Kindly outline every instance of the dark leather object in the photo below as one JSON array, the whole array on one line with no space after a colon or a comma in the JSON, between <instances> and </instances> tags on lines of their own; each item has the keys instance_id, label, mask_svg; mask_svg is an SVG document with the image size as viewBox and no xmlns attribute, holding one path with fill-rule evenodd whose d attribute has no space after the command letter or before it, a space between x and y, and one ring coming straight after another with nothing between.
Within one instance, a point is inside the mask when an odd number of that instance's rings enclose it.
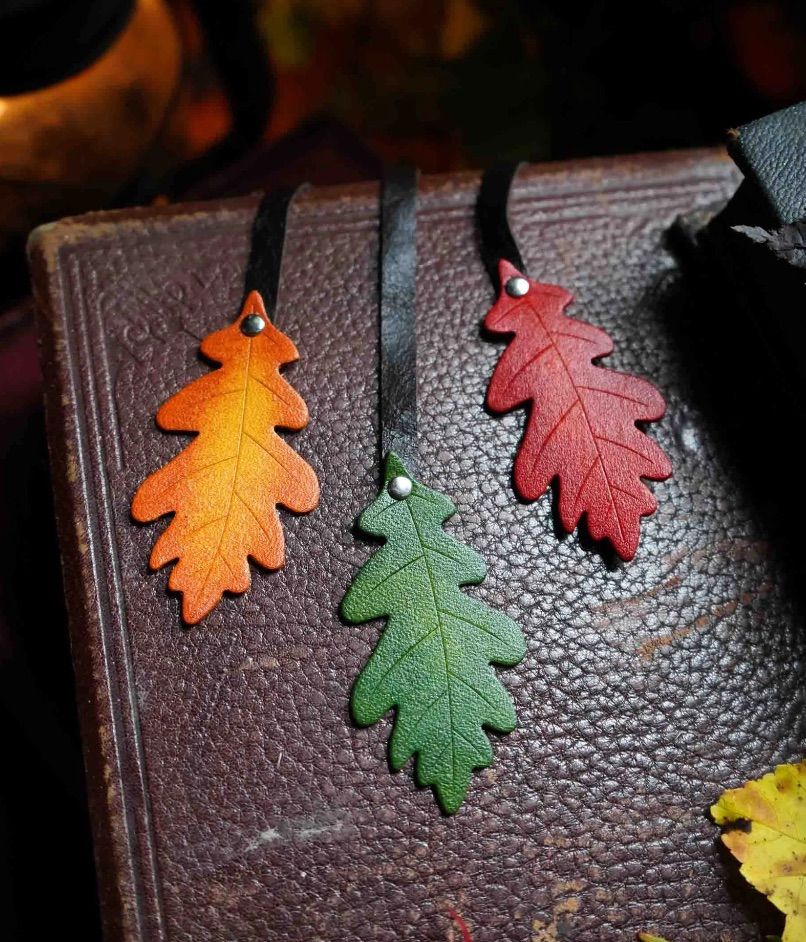
<instances>
[{"instance_id":1,"label":"dark leather object","mask_svg":"<svg viewBox=\"0 0 806 942\"><path fill-rule=\"evenodd\" d=\"M780 374L788 383L787 396L796 396L802 403L806 372L806 324L801 314L806 298L806 288L802 271L774 255L767 246L756 244L742 231L743 227L759 226L771 230L806 217L806 102L762 118L740 128L729 136L729 151L746 177L725 206L714 206L708 216L691 213L679 226L684 242L699 260L698 264L709 266L715 278L724 278L737 306L742 307L761 341L778 364Z\"/></svg>"},{"instance_id":2,"label":"dark leather object","mask_svg":"<svg viewBox=\"0 0 806 942\"><path fill-rule=\"evenodd\" d=\"M313 939L438 942L460 934L450 910L460 913L476 942L617 942L648 928L678 942L751 941L777 924L720 850L705 811L720 791L804 754L802 543L789 489L800 486L788 464L783 407L731 301L684 277L664 245L664 233L679 213L729 197L738 177L726 157L707 151L523 168L510 203L511 224L532 276L565 285L578 297L573 311L612 334L614 367L644 375L664 391L669 414L650 431L673 458L675 477L655 488L661 507L646 523L636 561L614 568L583 539L554 534L549 496L527 507L513 498L509 471L524 415L491 418L483 409L485 389L500 348L480 337L480 323L494 297L473 229L478 176L424 178L419 194L417 316L421 476L457 503L450 531L485 557L490 575L473 593L519 620L530 646L523 663L501 675L516 703L520 728L496 742L494 766L478 775L459 814L445 818L407 772L390 774L386 762L387 723L359 731L349 722L348 693L378 634L379 624L348 628L336 617L341 596L372 548L352 530L356 516L377 493L377 187L367 185L305 192L291 207L278 315L302 355L288 373L310 407L311 425L294 440L323 483L321 507L306 517L284 516L289 565L277 574L255 573L252 588L188 631L180 626L177 599L166 594L167 571L148 573L146 558L161 524L139 527L129 517L130 496L145 476L180 450L181 440L154 428L157 405L206 368L197 358L198 339L237 314L256 199L86 217L40 230L33 238L32 257L43 334L51 450L105 920L109 939L275 942Z\"/></svg>"},{"instance_id":3,"label":"dark leather object","mask_svg":"<svg viewBox=\"0 0 806 942\"><path fill-rule=\"evenodd\" d=\"M802 102L744 125L730 133L728 146L731 155L746 177L754 186L754 193L771 213L777 224L794 222L806 217L806 102Z\"/></svg>"}]
</instances>

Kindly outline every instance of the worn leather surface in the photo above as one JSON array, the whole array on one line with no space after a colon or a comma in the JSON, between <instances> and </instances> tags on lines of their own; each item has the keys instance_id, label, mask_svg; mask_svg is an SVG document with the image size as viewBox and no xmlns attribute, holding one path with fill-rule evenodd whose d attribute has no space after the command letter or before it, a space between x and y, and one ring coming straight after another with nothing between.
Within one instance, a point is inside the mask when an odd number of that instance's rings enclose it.
<instances>
[{"instance_id":1,"label":"worn leather surface","mask_svg":"<svg viewBox=\"0 0 806 942\"><path fill-rule=\"evenodd\" d=\"M772 212L777 223L792 223L806 216L806 163L803 158L806 153L806 102L802 102L744 125L732 132L728 143L731 154L747 178L755 184L758 193Z\"/></svg>"},{"instance_id":2,"label":"worn leather surface","mask_svg":"<svg viewBox=\"0 0 806 942\"><path fill-rule=\"evenodd\" d=\"M222 603L202 625L184 630L164 573L147 572L148 551L162 524L138 526L129 518L130 497L141 480L180 449L182 441L155 429L157 405L206 368L197 357L198 339L237 314L255 199L69 221L39 232L31 246L43 333L51 447L102 892L109 939L239 942L451 940L460 936L452 911L461 914L475 942L628 941L643 927L680 942L755 940L765 911L719 849L705 811L721 790L803 754L803 556L781 399L731 300L681 272L663 243L676 214L730 196L737 176L724 155L696 152L529 168L519 174L509 212L531 276L567 286L577 297L575 312L608 331L616 342L610 365L649 378L668 399L668 415L649 431L672 457L675 477L655 487L660 510L645 521L639 554L629 566L603 559L584 538L556 536L548 496L529 506L513 500L510 472L524 414L493 418L483 410L484 392L501 347L480 337L480 323L494 297L473 233L476 175L422 180L418 213L418 350L420 478L451 497L459 509L448 529L487 560L490 574L474 595L518 620L528 640L526 659L500 675L515 701L520 727L494 744L495 764L475 779L458 815L442 817L429 793L385 764L389 721L359 730L349 721L349 691L377 636L379 625L347 626L336 615L344 590L372 549L353 529L354 518L377 494L377 188L367 186L306 192L291 209L277 320L302 353L288 373L310 407L311 425L294 439L322 483L321 508L306 517L285 516L289 565L278 574L255 573L249 593Z\"/></svg>"}]
</instances>

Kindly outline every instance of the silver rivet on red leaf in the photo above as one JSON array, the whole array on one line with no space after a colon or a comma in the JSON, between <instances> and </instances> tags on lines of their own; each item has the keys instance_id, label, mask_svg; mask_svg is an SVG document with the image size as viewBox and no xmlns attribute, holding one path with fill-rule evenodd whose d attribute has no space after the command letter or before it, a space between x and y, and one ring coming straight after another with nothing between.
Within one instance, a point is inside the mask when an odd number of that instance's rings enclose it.
<instances>
[{"instance_id":1,"label":"silver rivet on red leaf","mask_svg":"<svg viewBox=\"0 0 806 942\"><path fill-rule=\"evenodd\" d=\"M527 279L521 276L513 276L506 281L505 290L509 296L517 298L522 297L528 293L529 289L529 283Z\"/></svg>"}]
</instances>

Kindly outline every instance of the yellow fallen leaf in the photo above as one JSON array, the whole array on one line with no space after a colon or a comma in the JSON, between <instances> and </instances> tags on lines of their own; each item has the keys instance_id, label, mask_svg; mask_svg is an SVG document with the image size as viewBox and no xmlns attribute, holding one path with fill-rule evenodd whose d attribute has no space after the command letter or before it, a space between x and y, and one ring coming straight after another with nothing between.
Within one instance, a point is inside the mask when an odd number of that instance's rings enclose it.
<instances>
[{"instance_id":1,"label":"yellow fallen leaf","mask_svg":"<svg viewBox=\"0 0 806 942\"><path fill-rule=\"evenodd\" d=\"M722 841L741 864L741 874L787 916L782 942L806 942L806 760L796 764L779 766L772 772L739 788L727 790L710 810L716 823L722 826L742 824L723 833Z\"/></svg>"}]
</instances>

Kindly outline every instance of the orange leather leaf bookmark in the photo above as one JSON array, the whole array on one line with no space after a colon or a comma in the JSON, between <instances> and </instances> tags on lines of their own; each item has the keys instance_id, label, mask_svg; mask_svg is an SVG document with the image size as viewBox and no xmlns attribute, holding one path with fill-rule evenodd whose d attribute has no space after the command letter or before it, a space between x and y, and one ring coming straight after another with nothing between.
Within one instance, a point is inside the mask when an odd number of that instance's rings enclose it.
<instances>
[{"instance_id":1,"label":"orange leather leaf bookmark","mask_svg":"<svg viewBox=\"0 0 806 942\"><path fill-rule=\"evenodd\" d=\"M282 568L285 558L284 536L276 505L304 514L318 505L319 485L313 469L276 433L275 428L300 430L308 424L308 412L304 401L279 373L280 366L298 360L298 352L292 341L270 323L260 293L251 291L236 322L204 338L200 352L221 366L191 383L168 400L157 413L157 425L167 431L199 433L181 453L145 480L134 497L131 513L138 522L149 522L172 512L174 517L154 546L149 565L155 570L176 560L167 585L182 594L182 616L187 623L197 623L216 606L224 592L243 593L250 585L249 557L268 570ZM264 323L258 333L251 332L257 317Z\"/></svg>"}]
</instances>

